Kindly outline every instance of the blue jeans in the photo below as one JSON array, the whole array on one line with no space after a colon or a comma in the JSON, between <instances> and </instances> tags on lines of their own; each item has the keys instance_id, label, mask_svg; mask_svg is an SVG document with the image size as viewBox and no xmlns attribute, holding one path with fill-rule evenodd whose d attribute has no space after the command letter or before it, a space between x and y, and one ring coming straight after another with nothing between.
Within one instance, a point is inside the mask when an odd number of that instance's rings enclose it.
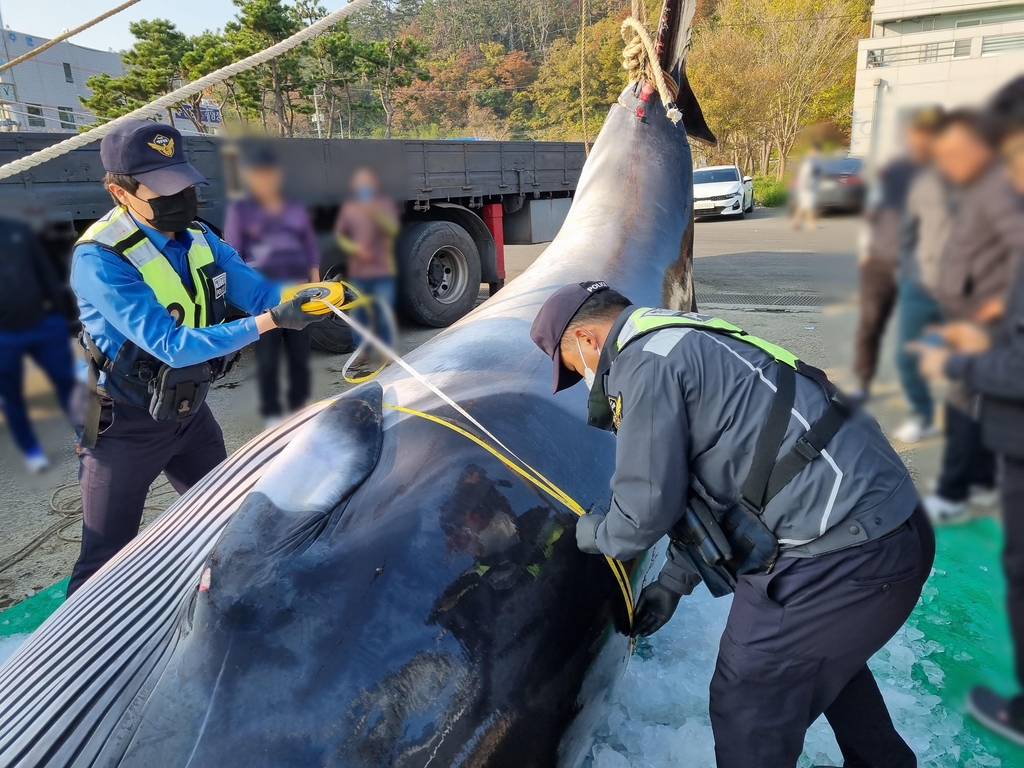
<instances>
[{"instance_id":1,"label":"blue jeans","mask_svg":"<svg viewBox=\"0 0 1024 768\"><path fill-rule=\"evenodd\" d=\"M69 342L67 322L62 316L54 314L48 316L37 325L13 331L0 331L0 400L15 442L23 453L29 454L41 450L30 423L23 395L24 357L29 355L49 378L56 391L57 398L62 408L67 412L75 381L72 355Z\"/></svg>"},{"instance_id":2,"label":"blue jeans","mask_svg":"<svg viewBox=\"0 0 1024 768\"><path fill-rule=\"evenodd\" d=\"M898 286L898 331L897 362L901 383L906 397L913 411L921 417L926 425L932 424L934 413L934 404L928 384L919 372L917 356L905 351L904 347L907 342L919 339L923 336L926 327L941 323L943 319L938 303L920 287L908 279L900 279Z\"/></svg>"},{"instance_id":3,"label":"blue jeans","mask_svg":"<svg viewBox=\"0 0 1024 768\"><path fill-rule=\"evenodd\" d=\"M347 281L360 292L374 297L394 311L396 299L397 283L396 277L389 277L375 278L351 278ZM394 343L389 325L385 320L380 306L374 306L372 314L366 308L357 308L354 313L354 319L371 330L386 344L390 346ZM353 343L357 348L362 340L360 336L353 331Z\"/></svg>"}]
</instances>

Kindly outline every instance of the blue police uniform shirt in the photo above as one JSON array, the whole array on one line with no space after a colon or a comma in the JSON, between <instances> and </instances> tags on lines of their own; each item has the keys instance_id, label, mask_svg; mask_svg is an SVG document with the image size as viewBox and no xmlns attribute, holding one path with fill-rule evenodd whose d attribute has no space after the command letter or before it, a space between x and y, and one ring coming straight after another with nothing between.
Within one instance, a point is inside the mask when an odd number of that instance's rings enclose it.
<instances>
[{"instance_id":1,"label":"blue police uniform shirt","mask_svg":"<svg viewBox=\"0 0 1024 768\"><path fill-rule=\"evenodd\" d=\"M259 338L254 316L200 329L179 326L146 283L137 269L114 253L98 245L85 244L75 247L71 270L71 285L77 297L82 324L102 353L112 360L127 339L169 366L178 368L200 363L235 352ZM245 264L231 246L209 233L207 238L216 262L227 274L226 300L232 305L256 316L280 303L282 285L267 280ZM186 256L194 238L187 231L178 233L172 239L135 219L136 223L167 260L189 288L194 290Z\"/></svg>"}]
</instances>

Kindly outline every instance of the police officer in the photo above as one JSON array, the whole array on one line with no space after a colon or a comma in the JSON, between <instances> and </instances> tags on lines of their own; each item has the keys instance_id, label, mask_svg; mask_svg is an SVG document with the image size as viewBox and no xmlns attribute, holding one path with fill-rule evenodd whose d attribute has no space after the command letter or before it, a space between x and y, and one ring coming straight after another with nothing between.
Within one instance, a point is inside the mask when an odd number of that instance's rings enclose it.
<instances>
[{"instance_id":1,"label":"police officer","mask_svg":"<svg viewBox=\"0 0 1024 768\"><path fill-rule=\"evenodd\" d=\"M617 432L616 462L608 514L580 517L576 541L582 551L630 561L669 534L668 560L657 580L642 590L633 633L648 636L668 622L681 598L703 580L714 595L735 592L709 693L718 767L793 768L801 753L806 729L823 712L832 725L847 766L915 767L916 757L895 730L866 661L899 630L916 603L934 557L934 537L907 470L868 415L847 409L826 377L781 348L704 315L638 307L602 282L565 285L546 300L533 325L530 337L553 359L555 393L585 379L591 390L587 408L590 424Z\"/></svg>"},{"instance_id":2,"label":"police officer","mask_svg":"<svg viewBox=\"0 0 1024 768\"><path fill-rule=\"evenodd\" d=\"M207 182L186 160L180 132L166 125L141 120L124 123L101 140L101 158L106 173L104 184L118 205L83 233L74 250L71 278L83 326L81 338L89 367L89 385L72 409L79 437L80 483L83 505L82 548L68 587L69 596L138 533L147 491L161 471L181 494L227 457L221 430L204 400L212 381L225 373L234 354L274 328L301 329L317 318L302 311L300 298L281 304L281 285L268 281L243 263L234 250L196 220L197 200L195 185ZM228 303L253 315L226 322Z\"/></svg>"}]
</instances>

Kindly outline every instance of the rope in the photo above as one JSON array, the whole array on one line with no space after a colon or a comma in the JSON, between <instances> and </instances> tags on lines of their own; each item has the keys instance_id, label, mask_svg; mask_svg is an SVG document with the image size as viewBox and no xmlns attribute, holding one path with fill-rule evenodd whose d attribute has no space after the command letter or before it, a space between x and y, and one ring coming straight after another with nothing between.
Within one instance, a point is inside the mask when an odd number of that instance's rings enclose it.
<instances>
[{"instance_id":1,"label":"rope","mask_svg":"<svg viewBox=\"0 0 1024 768\"><path fill-rule=\"evenodd\" d=\"M653 79L668 118L674 123L681 121L682 115L675 103L678 87L673 78L665 73L662 69L655 45L643 22L634 15L625 19L621 27L621 33L626 44L623 54L623 66L629 73L630 81L636 82Z\"/></svg>"},{"instance_id":2,"label":"rope","mask_svg":"<svg viewBox=\"0 0 1024 768\"><path fill-rule=\"evenodd\" d=\"M49 505L50 513L58 516L58 520L34 537L24 546L14 553L0 560L0 573L4 572L25 559L54 536L64 541L77 542L81 539L64 535L65 530L80 523L82 519L82 504L78 482L58 486L51 494ZM177 494L165 479L149 491L144 511L153 512L162 512ZM13 582L10 578L3 582Z\"/></svg>"},{"instance_id":3,"label":"rope","mask_svg":"<svg viewBox=\"0 0 1024 768\"><path fill-rule=\"evenodd\" d=\"M344 18L367 6L371 0L351 0L348 4L333 12L292 36L260 52L215 71L117 119L0 167L0 181L35 167L102 138L126 121L148 118L229 78L267 62L311 39L334 25Z\"/></svg>"},{"instance_id":4,"label":"rope","mask_svg":"<svg viewBox=\"0 0 1024 768\"><path fill-rule=\"evenodd\" d=\"M126 2L69 31L64 32L58 36L49 40L44 44L0 66L0 73L39 54L59 43L126 9L139 2L141 0L128 0Z\"/></svg>"},{"instance_id":5,"label":"rope","mask_svg":"<svg viewBox=\"0 0 1024 768\"><path fill-rule=\"evenodd\" d=\"M587 41L586 37L588 20L588 0L581 0L580 60L580 102L581 116L585 155L589 157L590 142L587 122L586 105L585 67L586 59Z\"/></svg>"}]
</instances>

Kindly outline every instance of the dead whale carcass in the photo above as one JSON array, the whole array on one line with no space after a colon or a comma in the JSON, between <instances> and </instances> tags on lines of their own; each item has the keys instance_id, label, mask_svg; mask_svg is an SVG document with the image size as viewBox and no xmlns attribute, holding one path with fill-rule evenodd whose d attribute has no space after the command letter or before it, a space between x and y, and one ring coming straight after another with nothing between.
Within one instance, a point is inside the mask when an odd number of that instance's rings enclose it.
<instances>
[{"instance_id":1,"label":"dead whale carcass","mask_svg":"<svg viewBox=\"0 0 1024 768\"><path fill-rule=\"evenodd\" d=\"M310 409L278 429L256 439L185 496L38 630L0 671L0 765L5 766L515 766L578 765L589 748L591 727L629 655L627 594L636 590L646 574L646 562L628 564L626 591L609 562L577 552L571 531L576 517L538 484L527 480L495 452L432 419L454 416L428 392L395 369L372 384ZM558 237L528 272L460 323L409 355L412 363L585 508L606 506L614 438L586 427L584 389L551 397L549 361L531 344L527 329L547 294L568 281L605 277L637 302L687 308L692 300L692 169L687 133L708 136L682 70L691 6L666 2L657 42L666 71L677 76L683 124L673 124L649 82L631 84L613 106L587 162L572 209Z\"/></svg>"}]
</instances>

